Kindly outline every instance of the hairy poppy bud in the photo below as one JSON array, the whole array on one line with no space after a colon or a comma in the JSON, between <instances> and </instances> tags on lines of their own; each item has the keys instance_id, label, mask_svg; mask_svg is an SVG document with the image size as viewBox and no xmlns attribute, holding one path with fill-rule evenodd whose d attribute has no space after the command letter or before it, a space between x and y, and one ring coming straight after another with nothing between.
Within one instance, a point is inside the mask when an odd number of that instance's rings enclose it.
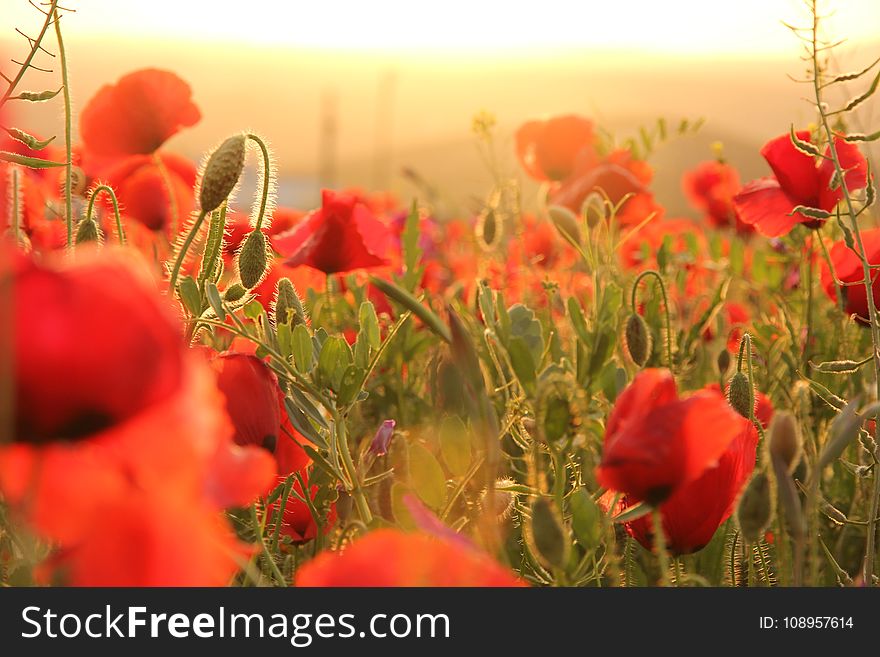
<instances>
[{"instance_id":1,"label":"hairy poppy bud","mask_svg":"<svg viewBox=\"0 0 880 657\"><path fill-rule=\"evenodd\" d=\"M228 197L239 180L244 167L246 138L245 134L239 134L225 140L211 155L206 163L201 182L199 202L203 212L211 212L219 207Z\"/></svg>"},{"instance_id":2,"label":"hairy poppy bud","mask_svg":"<svg viewBox=\"0 0 880 657\"><path fill-rule=\"evenodd\" d=\"M531 517L529 537L533 549L540 558L548 565L552 567L564 567L566 560L569 541L565 534L561 520L549 501L543 498L537 498L531 508Z\"/></svg>"},{"instance_id":3,"label":"hairy poppy bud","mask_svg":"<svg viewBox=\"0 0 880 657\"><path fill-rule=\"evenodd\" d=\"M771 455L785 465L789 472L793 471L800 459L802 447L802 438L795 417L790 413L782 411L776 414L772 423L769 440L769 450Z\"/></svg>"},{"instance_id":4,"label":"hairy poppy bud","mask_svg":"<svg viewBox=\"0 0 880 657\"><path fill-rule=\"evenodd\" d=\"M650 356L652 344L650 331L644 319L636 313L632 313L628 319L625 327L624 340L624 344L627 353L634 363L640 367L644 366Z\"/></svg>"},{"instance_id":5,"label":"hairy poppy bud","mask_svg":"<svg viewBox=\"0 0 880 657\"><path fill-rule=\"evenodd\" d=\"M772 502L769 477L763 472L757 472L752 478L740 498L736 511L736 520L743 538L750 544L756 543L769 525L772 517Z\"/></svg>"},{"instance_id":6,"label":"hairy poppy bud","mask_svg":"<svg viewBox=\"0 0 880 657\"><path fill-rule=\"evenodd\" d=\"M731 406L742 416L748 418L752 417L754 406L754 392L747 376L741 372L737 372L730 380L728 388L728 400Z\"/></svg>"},{"instance_id":7,"label":"hairy poppy bud","mask_svg":"<svg viewBox=\"0 0 880 657\"><path fill-rule=\"evenodd\" d=\"M580 230L578 224L578 217L569 209L562 206L551 206L548 211L549 216L557 230L565 237L566 236L576 244L580 244L581 240Z\"/></svg>"},{"instance_id":8,"label":"hairy poppy bud","mask_svg":"<svg viewBox=\"0 0 880 657\"><path fill-rule=\"evenodd\" d=\"M228 302L234 302L240 300L247 293L247 289L242 285L237 283L229 286L224 295L224 300Z\"/></svg>"},{"instance_id":9,"label":"hairy poppy bud","mask_svg":"<svg viewBox=\"0 0 880 657\"><path fill-rule=\"evenodd\" d=\"M245 288L250 289L256 286L262 280L267 268L267 241L263 231L255 230L245 239L238 256L238 266L241 283Z\"/></svg>"},{"instance_id":10,"label":"hairy poppy bud","mask_svg":"<svg viewBox=\"0 0 880 657\"><path fill-rule=\"evenodd\" d=\"M93 218L84 218L78 223L75 239L75 244L82 244L88 242L101 242L101 232L99 227Z\"/></svg>"},{"instance_id":11,"label":"hairy poppy bud","mask_svg":"<svg viewBox=\"0 0 880 657\"><path fill-rule=\"evenodd\" d=\"M298 324L305 323L305 312L298 294L294 286L290 280L285 277L278 281L276 296L274 307L274 317L276 324L281 324L290 322L293 327Z\"/></svg>"},{"instance_id":12,"label":"hairy poppy bud","mask_svg":"<svg viewBox=\"0 0 880 657\"><path fill-rule=\"evenodd\" d=\"M731 357L730 352L726 349L722 349L717 358L717 368L720 375L723 376L726 374L730 367L731 363Z\"/></svg>"}]
</instances>

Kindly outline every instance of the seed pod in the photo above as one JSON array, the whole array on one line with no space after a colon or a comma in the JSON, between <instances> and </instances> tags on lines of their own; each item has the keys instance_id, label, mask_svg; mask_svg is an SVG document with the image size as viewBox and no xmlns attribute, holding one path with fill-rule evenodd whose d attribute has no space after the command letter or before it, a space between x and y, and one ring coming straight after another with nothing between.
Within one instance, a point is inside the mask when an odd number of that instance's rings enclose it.
<instances>
[{"instance_id":1,"label":"seed pod","mask_svg":"<svg viewBox=\"0 0 880 657\"><path fill-rule=\"evenodd\" d=\"M773 514L770 480L764 472L756 472L743 492L737 505L735 517L743 537L748 543L753 544L759 540L769 525Z\"/></svg>"},{"instance_id":2,"label":"seed pod","mask_svg":"<svg viewBox=\"0 0 880 657\"><path fill-rule=\"evenodd\" d=\"M726 374L730 367L731 363L731 357L730 352L726 349L722 349L718 355L717 362L717 368L720 375L723 376Z\"/></svg>"},{"instance_id":3,"label":"seed pod","mask_svg":"<svg viewBox=\"0 0 880 657\"><path fill-rule=\"evenodd\" d=\"M638 313L632 313L628 319L625 327L624 340L624 345L627 353L634 363L640 367L644 366L650 356L652 344L651 335L645 320Z\"/></svg>"},{"instance_id":4,"label":"seed pod","mask_svg":"<svg viewBox=\"0 0 880 657\"><path fill-rule=\"evenodd\" d=\"M548 210L549 217L558 231L565 237L566 236L572 241L577 244L581 244L581 238L579 225L577 216L569 209L563 206L551 206Z\"/></svg>"},{"instance_id":5,"label":"seed pod","mask_svg":"<svg viewBox=\"0 0 880 657\"><path fill-rule=\"evenodd\" d=\"M747 376L742 372L737 372L731 379L728 386L728 400L731 406L741 415L746 418L751 418L753 414L755 400L754 395L754 391Z\"/></svg>"},{"instance_id":6,"label":"seed pod","mask_svg":"<svg viewBox=\"0 0 880 657\"><path fill-rule=\"evenodd\" d=\"M239 180L244 166L246 139L245 134L239 134L225 140L211 155L206 163L202 177L199 200L202 211L211 212L218 208L228 197Z\"/></svg>"},{"instance_id":7,"label":"seed pod","mask_svg":"<svg viewBox=\"0 0 880 657\"><path fill-rule=\"evenodd\" d=\"M240 300L247 293L247 289L242 285L237 283L229 286L225 292L224 297L224 301L233 302Z\"/></svg>"},{"instance_id":8,"label":"seed pod","mask_svg":"<svg viewBox=\"0 0 880 657\"><path fill-rule=\"evenodd\" d=\"M770 431L769 444L768 448L772 457L776 458L787 468L788 472L792 472L800 459L802 448L802 438L795 418L790 412L783 411L775 413Z\"/></svg>"},{"instance_id":9,"label":"seed pod","mask_svg":"<svg viewBox=\"0 0 880 657\"><path fill-rule=\"evenodd\" d=\"M78 223L75 239L75 244L81 244L89 242L93 242L100 243L101 239L101 231L94 218L84 218Z\"/></svg>"},{"instance_id":10,"label":"seed pod","mask_svg":"<svg viewBox=\"0 0 880 657\"><path fill-rule=\"evenodd\" d=\"M306 322L305 312L298 294L295 287L289 279L285 277L279 280L277 287L276 297L274 305L274 320L276 325L290 322L292 326Z\"/></svg>"},{"instance_id":11,"label":"seed pod","mask_svg":"<svg viewBox=\"0 0 880 657\"><path fill-rule=\"evenodd\" d=\"M532 548L545 564L557 568L564 566L567 558L567 549L570 542L565 534L561 520L549 501L543 498L537 498L531 508L531 517L529 537Z\"/></svg>"},{"instance_id":12,"label":"seed pod","mask_svg":"<svg viewBox=\"0 0 880 657\"><path fill-rule=\"evenodd\" d=\"M262 231L255 230L245 239L238 256L238 266L241 283L246 289L252 289L262 280L267 268L267 243L265 235Z\"/></svg>"}]
</instances>

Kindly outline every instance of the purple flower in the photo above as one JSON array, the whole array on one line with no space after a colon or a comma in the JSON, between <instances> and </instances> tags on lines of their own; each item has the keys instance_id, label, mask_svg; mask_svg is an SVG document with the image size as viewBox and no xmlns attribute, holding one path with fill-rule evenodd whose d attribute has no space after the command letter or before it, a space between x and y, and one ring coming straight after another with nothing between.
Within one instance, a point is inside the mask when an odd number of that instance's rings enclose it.
<instances>
[{"instance_id":1,"label":"purple flower","mask_svg":"<svg viewBox=\"0 0 880 657\"><path fill-rule=\"evenodd\" d=\"M369 451L374 457L382 456L386 454L391 441L396 423L392 418L384 421L376 433L369 447Z\"/></svg>"}]
</instances>

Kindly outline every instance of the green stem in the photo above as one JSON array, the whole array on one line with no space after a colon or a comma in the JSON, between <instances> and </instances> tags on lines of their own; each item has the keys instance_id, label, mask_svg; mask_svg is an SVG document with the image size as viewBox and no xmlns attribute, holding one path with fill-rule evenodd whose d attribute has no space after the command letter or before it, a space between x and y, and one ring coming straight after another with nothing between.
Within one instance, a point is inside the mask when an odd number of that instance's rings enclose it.
<instances>
[{"instance_id":1,"label":"green stem","mask_svg":"<svg viewBox=\"0 0 880 657\"><path fill-rule=\"evenodd\" d=\"M202 210L186 237L177 254L170 276L169 287L173 294L176 288L177 280L184 258L201 226L206 216L206 211Z\"/></svg>"},{"instance_id":2,"label":"green stem","mask_svg":"<svg viewBox=\"0 0 880 657\"><path fill-rule=\"evenodd\" d=\"M829 124L826 108L822 101L821 88L821 72L817 55L819 17L817 11L817 0L812 0L812 46L813 82L816 105L821 119L822 127L827 137L829 152L847 209L853 235L855 240L862 266L875 366L876 395L880 400L880 328L873 296L873 288L871 270L857 220L857 214L846 182L844 169L841 165L834 139L834 134ZM866 585L871 587L873 580L876 546L876 520L878 508L880 504L880 473L875 467L872 477L872 486L863 571L863 577ZM875 461L880 460L880 422L876 422L874 428L875 446L874 457Z\"/></svg>"},{"instance_id":3,"label":"green stem","mask_svg":"<svg viewBox=\"0 0 880 657\"><path fill-rule=\"evenodd\" d=\"M830 274L834 287L838 306L841 310L845 309L845 301L843 297L843 292L836 274L827 246L821 236L819 236L819 241L823 255L823 257L829 269Z\"/></svg>"},{"instance_id":4,"label":"green stem","mask_svg":"<svg viewBox=\"0 0 880 657\"><path fill-rule=\"evenodd\" d=\"M660 586L666 587L670 587L669 568L669 555L667 550L665 533L663 527L662 518L662 514L659 508L655 507L652 513L653 518L654 540L654 545L658 560L658 564L660 571Z\"/></svg>"},{"instance_id":5,"label":"green stem","mask_svg":"<svg viewBox=\"0 0 880 657\"><path fill-rule=\"evenodd\" d=\"M10 167L11 171L12 212L12 225L14 241L17 246L21 246L21 223L19 197L20 189L20 183L19 178L20 174L17 166L14 165Z\"/></svg>"},{"instance_id":6,"label":"green stem","mask_svg":"<svg viewBox=\"0 0 880 657\"><path fill-rule=\"evenodd\" d=\"M225 229L227 206L225 201L218 211L213 212L211 216L211 221L208 238L203 259L198 278L200 292L204 295L204 287L208 277L212 275L220 254L223 241L223 233Z\"/></svg>"},{"instance_id":7,"label":"green stem","mask_svg":"<svg viewBox=\"0 0 880 657\"><path fill-rule=\"evenodd\" d=\"M271 160L267 146L263 140L258 136L249 132L246 137L255 142L260 148L263 160L264 168L262 178L262 195L258 214L254 229L259 231L261 228L268 201L272 177Z\"/></svg>"},{"instance_id":8,"label":"green stem","mask_svg":"<svg viewBox=\"0 0 880 657\"><path fill-rule=\"evenodd\" d=\"M673 371L672 340L672 333L670 309L665 284L660 274L654 270L648 270L639 274L634 283L631 295L631 305L634 313L637 312L636 300L638 287L642 279L648 276L652 276L656 278L659 283L663 300L665 318L667 362L669 369Z\"/></svg>"},{"instance_id":9,"label":"green stem","mask_svg":"<svg viewBox=\"0 0 880 657\"><path fill-rule=\"evenodd\" d=\"M105 193L110 197L114 212L114 216L118 234L118 238L121 245L126 245L126 239L121 219L118 201L114 191L109 185L101 184L94 189L89 199L86 215L87 219L93 216L95 202L97 198L101 193Z\"/></svg>"},{"instance_id":10,"label":"green stem","mask_svg":"<svg viewBox=\"0 0 880 657\"><path fill-rule=\"evenodd\" d=\"M57 8L57 2L53 2L52 10L58 46L63 88L65 128L66 167L66 175L64 183L65 213L65 218L67 230L67 248L71 247L73 243L72 190L72 114L67 61L60 25L61 17Z\"/></svg>"},{"instance_id":11,"label":"green stem","mask_svg":"<svg viewBox=\"0 0 880 657\"><path fill-rule=\"evenodd\" d=\"M263 528L259 520L256 504L251 504L251 517L254 527L255 534L262 553L279 585L286 587L287 583L276 562L268 548L263 535Z\"/></svg>"},{"instance_id":12,"label":"green stem","mask_svg":"<svg viewBox=\"0 0 880 657\"><path fill-rule=\"evenodd\" d=\"M814 261L813 256L816 234L816 230L810 230L810 242L807 266L807 274L806 290L807 296L805 324L806 322L806 337L803 352L803 365L804 371L808 371L809 355L810 346L812 341L812 316L813 298L814 276Z\"/></svg>"},{"instance_id":13,"label":"green stem","mask_svg":"<svg viewBox=\"0 0 880 657\"><path fill-rule=\"evenodd\" d=\"M332 407L331 412L334 424L334 435L338 450L342 458L343 464L351 483L351 492L362 521L367 525L371 523L373 517L366 499L361 481L350 452L344 422L337 410Z\"/></svg>"}]
</instances>

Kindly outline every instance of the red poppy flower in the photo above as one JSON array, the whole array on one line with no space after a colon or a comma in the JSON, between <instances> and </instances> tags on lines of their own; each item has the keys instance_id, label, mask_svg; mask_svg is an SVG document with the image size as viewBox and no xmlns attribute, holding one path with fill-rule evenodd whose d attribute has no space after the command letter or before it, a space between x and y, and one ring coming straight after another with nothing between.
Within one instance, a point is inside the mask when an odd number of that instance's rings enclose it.
<instances>
[{"instance_id":1,"label":"red poppy flower","mask_svg":"<svg viewBox=\"0 0 880 657\"><path fill-rule=\"evenodd\" d=\"M284 535L290 537L293 543L298 545L307 542L316 538L318 531L318 525L307 504L296 496L302 497L302 487L298 480L294 477L292 489L295 494L290 494L284 509L280 531ZM331 503L324 517L320 519L324 534L329 532L337 520L336 503ZM281 498L267 507L267 515L271 518L273 514L281 503ZM314 503L318 490L318 486L312 484L309 488L310 499ZM274 486L285 482L287 476L279 476ZM273 526L270 521L268 531L273 531ZM303 478L308 486L308 477Z\"/></svg>"},{"instance_id":2,"label":"red poppy flower","mask_svg":"<svg viewBox=\"0 0 880 657\"><path fill-rule=\"evenodd\" d=\"M265 489L274 473L272 457L261 450L238 448L231 441L232 431L211 373L182 343L180 323L151 280L132 263L130 254L105 249L100 255L80 248L75 263L40 265L18 254L0 272L4 284L13 286L14 409L12 443L0 447L0 490L13 518L59 548L44 568L48 574L73 584L140 584L170 583L220 585L237 569L234 556L237 543L217 512L227 505L247 503ZM157 523L187 526L175 542ZM198 546L203 567L191 568L194 548ZM168 569L160 577L155 569L160 562Z\"/></svg>"},{"instance_id":3,"label":"red poppy flower","mask_svg":"<svg viewBox=\"0 0 880 657\"><path fill-rule=\"evenodd\" d=\"M310 213L298 224L287 232L277 235L273 241L274 248L284 257L284 264L291 266L306 265L328 274L386 265L386 254L392 242L392 234L386 225L379 221L365 205L349 194L324 190L322 194L322 207Z\"/></svg>"},{"instance_id":4,"label":"red poppy flower","mask_svg":"<svg viewBox=\"0 0 880 657\"><path fill-rule=\"evenodd\" d=\"M859 323L867 325L869 315L862 263L856 254L842 240L831 246L830 254L836 278L846 284L840 288L845 302L845 313L854 316ZM880 229L861 230L862 241L868 262L873 265L880 265ZM835 282L826 264L823 263L821 273L821 283L829 298L836 301ZM873 296L875 307L880 306L880 287L877 270L871 270Z\"/></svg>"},{"instance_id":5,"label":"red poppy flower","mask_svg":"<svg viewBox=\"0 0 880 657\"><path fill-rule=\"evenodd\" d=\"M521 126L515 136L517 156L526 172L533 178L540 181L550 180L559 181L569 176L574 170L577 159L585 149L592 150L595 142L593 121L573 115L562 115L543 121L529 121Z\"/></svg>"},{"instance_id":6,"label":"red poppy flower","mask_svg":"<svg viewBox=\"0 0 880 657\"><path fill-rule=\"evenodd\" d=\"M711 464L698 478L679 488L659 506L667 545L672 553L677 555L695 552L709 543L720 525L730 517L739 494L754 470L758 437L755 427L749 423L737 422L738 432L715 463ZM654 525L652 516L644 516L626 524L627 531L646 548L651 549L653 544ZM620 507L617 511L622 511L633 503L629 495L620 500ZM709 393L718 404L727 402L716 390ZM606 503L615 494L609 491L606 495Z\"/></svg>"},{"instance_id":7,"label":"red poppy flower","mask_svg":"<svg viewBox=\"0 0 880 657\"><path fill-rule=\"evenodd\" d=\"M740 190L741 186L738 171L731 165L714 160L701 163L692 170L685 172L682 178L682 187L685 195L692 206L703 212L709 223L720 228L733 227L742 234L754 233L754 227L739 220L733 202L734 197Z\"/></svg>"},{"instance_id":8,"label":"red poppy flower","mask_svg":"<svg viewBox=\"0 0 880 657\"><path fill-rule=\"evenodd\" d=\"M194 125L201 119L200 111L191 99L191 90L188 84L172 72L154 69L144 69L127 74L118 80L116 84L103 86L84 107L80 115L80 133L83 144L89 153L102 157L117 157L138 154L151 154L182 128Z\"/></svg>"},{"instance_id":9,"label":"red poppy flower","mask_svg":"<svg viewBox=\"0 0 880 657\"><path fill-rule=\"evenodd\" d=\"M844 195L839 187L831 189L834 167L830 159L830 149L826 148L825 155L818 167L813 157L797 150L787 134L769 141L760 151L775 175L748 182L734 198L735 209L743 222L753 226L761 234L770 237L777 237L788 233L800 222L812 228L821 225L821 220L812 219L799 213L791 214L793 209L799 205L831 212ZM857 146L835 136L834 143L841 166L846 172L844 177L848 190L852 191L864 188L867 183L867 162ZM811 141L810 131L799 131L796 136L803 141Z\"/></svg>"},{"instance_id":10,"label":"red poppy flower","mask_svg":"<svg viewBox=\"0 0 880 657\"><path fill-rule=\"evenodd\" d=\"M633 502L640 501L657 504L667 499L683 486L699 478L724 452L732 440L743 431L748 420L740 416L718 395L703 391L679 399L672 374L668 370L649 369L641 371L617 399L606 426L603 457L596 474L601 485L628 495Z\"/></svg>"},{"instance_id":11,"label":"red poppy flower","mask_svg":"<svg viewBox=\"0 0 880 657\"><path fill-rule=\"evenodd\" d=\"M136 220L152 230L157 231L170 229L173 223L172 210L176 205L176 219L178 228L187 220L195 207L194 186L197 175L196 166L186 158L170 153L162 153L154 155L133 155L114 162L108 167L90 171L93 177L102 179L115 190L123 215ZM170 199L169 185L173 192L173 206ZM111 208L108 201L104 201L108 213Z\"/></svg>"},{"instance_id":12,"label":"red poppy flower","mask_svg":"<svg viewBox=\"0 0 880 657\"><path fill-rule=\"evenodd\" d=\"M238 353L228 353L217 356L210 362L217 376L217 384L225 399L227 412L235 429L234 440L238 445L253 445L262 446L272 452L278 442L281 422L281 417L278 400L281 393L276 375L263 361L253 355Z\"/></svg>"},{"instance_id":13,"label":"red poppy flower","mask_svg":"<svg viewBox=\"0 0 880 657\"><path fill-rule=\"evenodd\" d=\"M515 587L526 585L506 568L500 565L485 554L457 543L417 533L406 533L392 529L378 529L357 540L341 553L324 552L298 570L295 585L305 587L412 587L420 586L449 587L467 586L480 587Z\"/></svg>"}]
</instances>

